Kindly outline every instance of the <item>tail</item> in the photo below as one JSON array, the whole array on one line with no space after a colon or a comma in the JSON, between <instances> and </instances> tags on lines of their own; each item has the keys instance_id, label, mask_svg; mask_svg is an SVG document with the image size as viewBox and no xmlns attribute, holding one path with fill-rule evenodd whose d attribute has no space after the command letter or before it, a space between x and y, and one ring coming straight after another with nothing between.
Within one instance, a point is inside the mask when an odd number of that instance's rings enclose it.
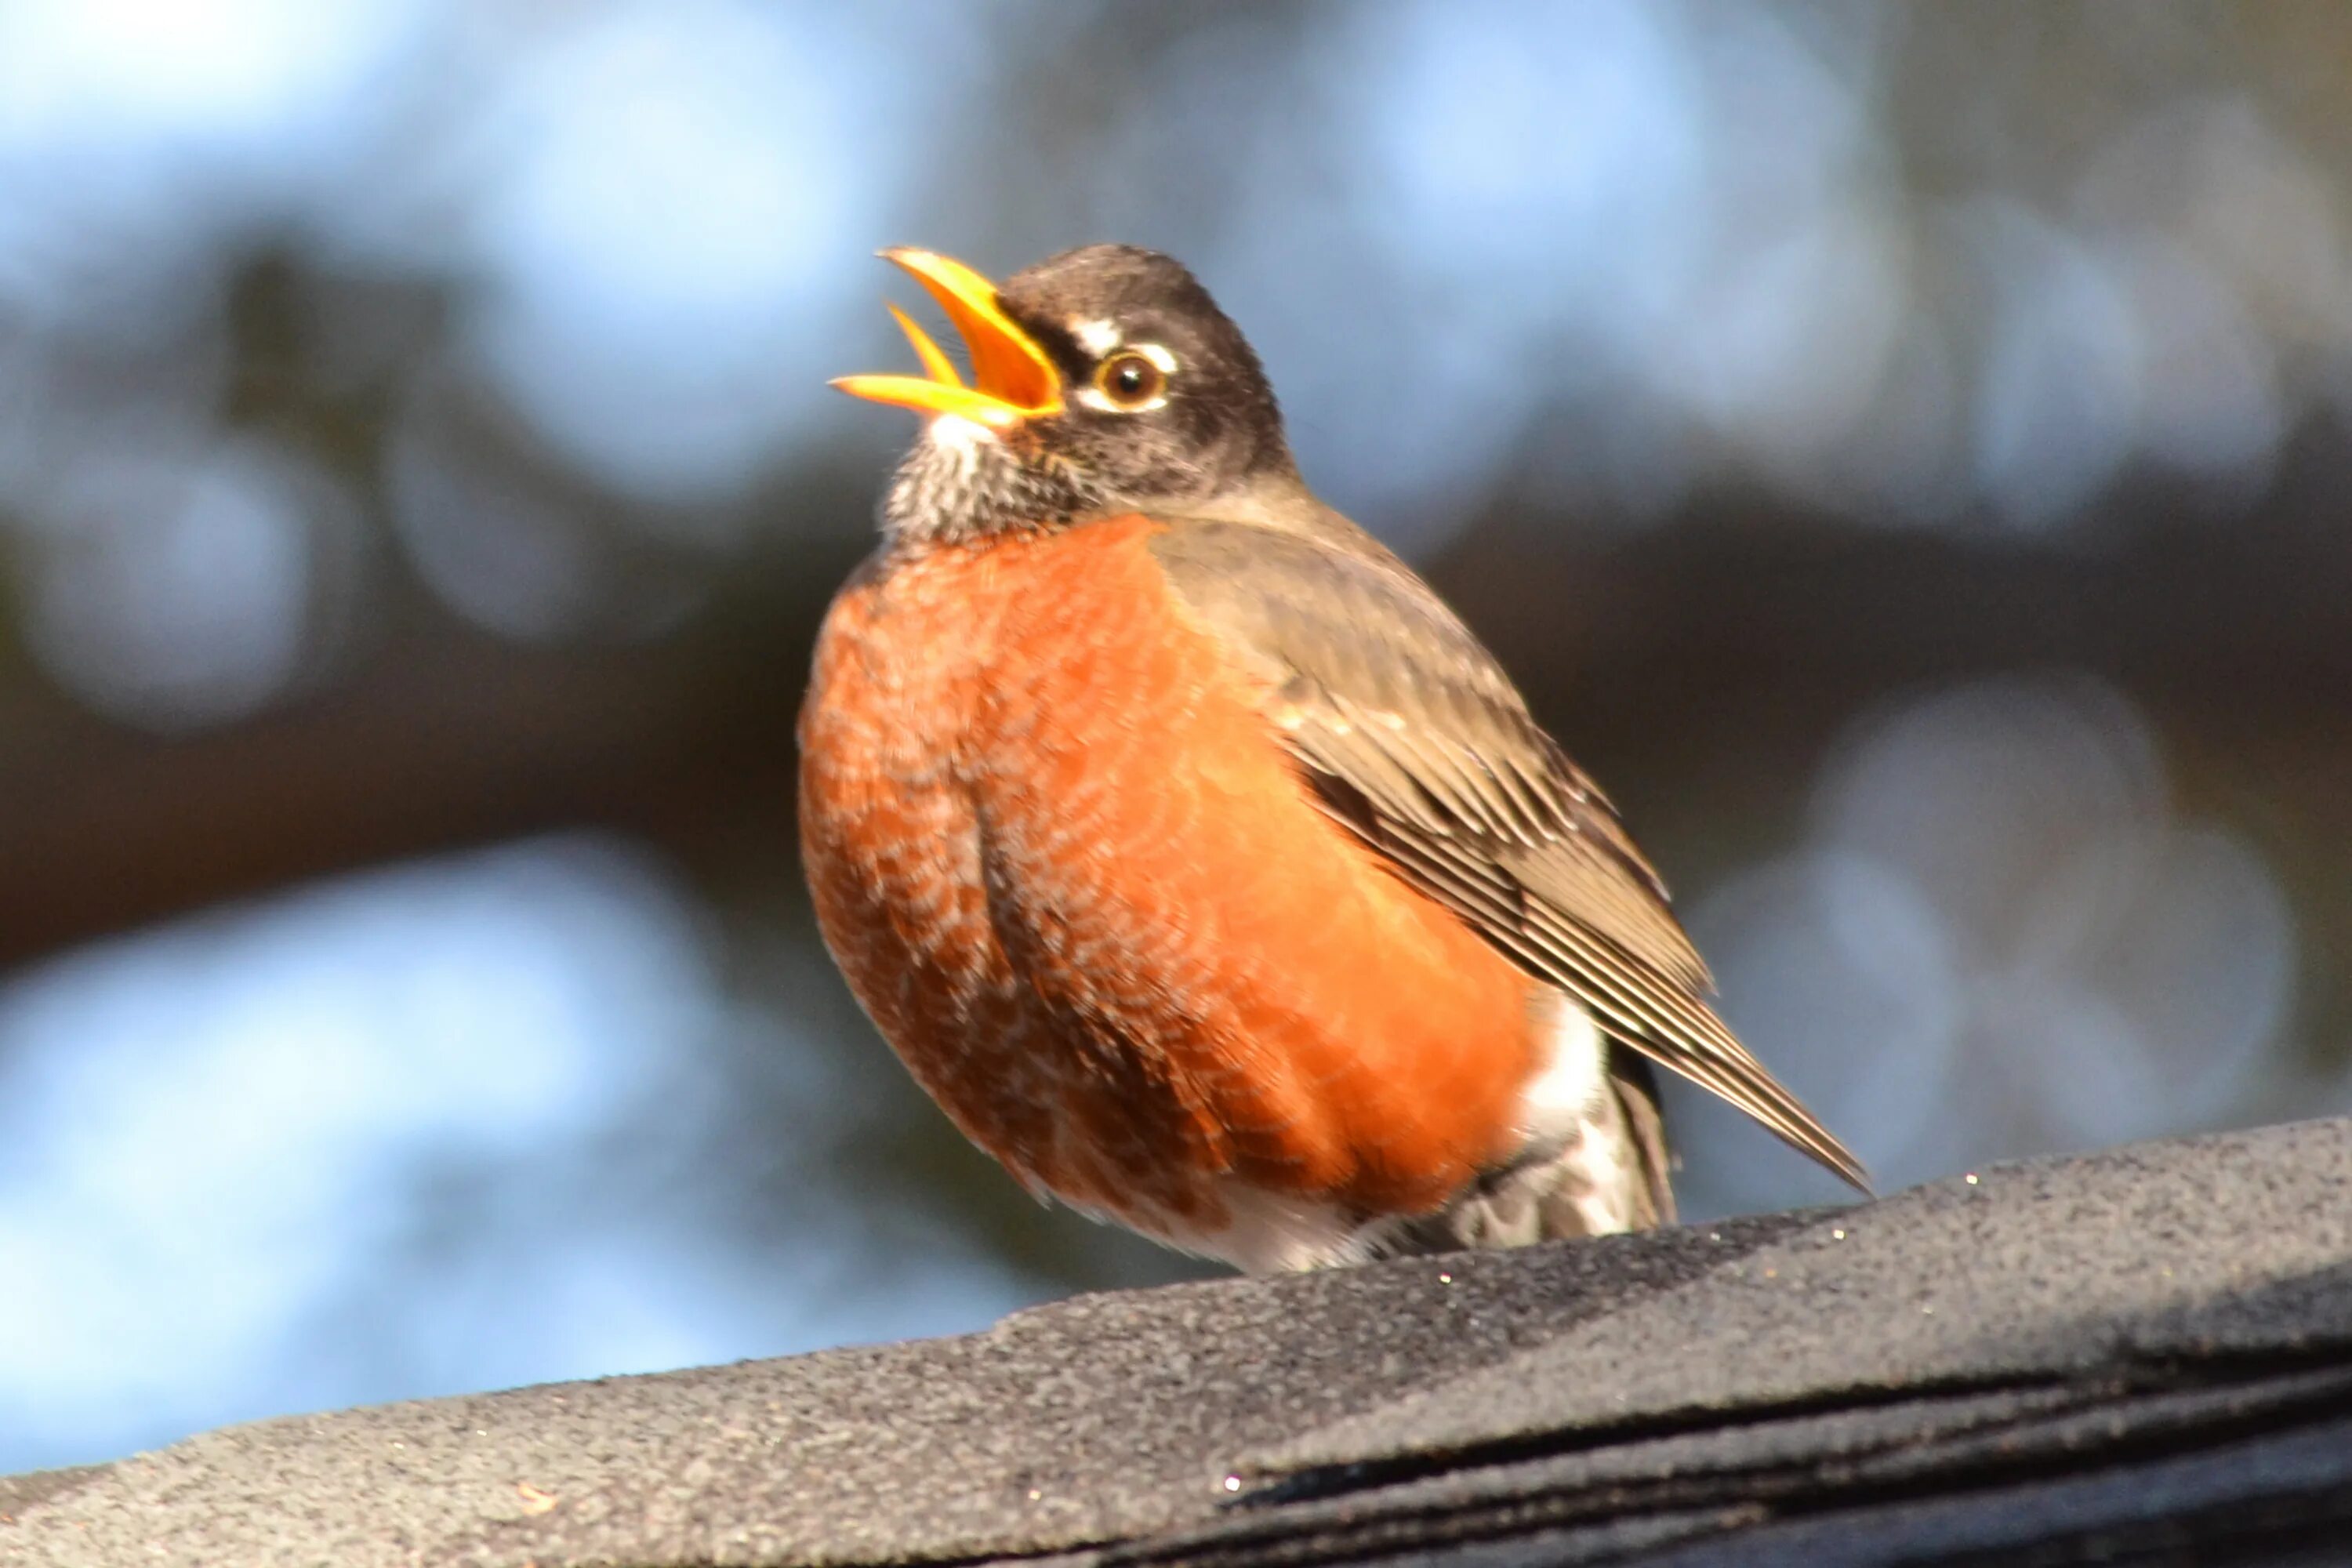
<instances>
[{"instance_id":1,"label":"tail","mask_svg":"<svg viewBox=\"0 0 2352 1568\"><path fill-rule=\"evenodd\" d=\"M1647 1060L1612 1045L1604 1091L1590 1118L1568 1142L1531 1148L1512 1163L1484 1173L1442 1210L1385 1231L1374 1247L1383 1256L1527 1246L1539 1241L1644 1229L1675 1222L1676 1211L1669 1178L1670 1161L1652 1071Z\"/></svg>"}]
</instances>

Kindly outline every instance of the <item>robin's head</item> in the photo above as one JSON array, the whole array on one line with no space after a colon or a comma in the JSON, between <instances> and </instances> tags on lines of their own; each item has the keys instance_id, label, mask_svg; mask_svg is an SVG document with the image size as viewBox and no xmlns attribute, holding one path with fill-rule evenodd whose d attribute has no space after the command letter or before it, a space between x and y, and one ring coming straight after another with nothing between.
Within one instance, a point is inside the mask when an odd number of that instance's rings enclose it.
<instances>
[{"instance_id":1,"label":"robin's head","mask_svg":"<svg viewBox=\"0 0 2352 1568\"><path fill-rule=\"evenodd\" d=\"M1007 528L1049 526L1107 512L1196 504L1258 479L1293 473L1276 402L1254 351L1198 281L1171 258L1139 248L1102 244L1068 252L1022 271L999 288L961 263L928 251L903 248L884 253L924 284L964 338L972 369L970 385L933 342L893 306L927 375L852 375L833 383L846 393L923 413L927 428L904 461L884 506L884 524L900 537L961 539Z\"/></svg>"}]
</instances>

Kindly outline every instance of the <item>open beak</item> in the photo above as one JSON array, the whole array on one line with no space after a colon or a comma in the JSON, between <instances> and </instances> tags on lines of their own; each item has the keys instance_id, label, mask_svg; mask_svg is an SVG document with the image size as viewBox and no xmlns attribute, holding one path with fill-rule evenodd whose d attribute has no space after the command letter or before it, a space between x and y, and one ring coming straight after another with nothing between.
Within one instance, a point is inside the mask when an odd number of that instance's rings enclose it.
<instances>
[{"instance_id":1,"label":"open beak","mask_svg":"<svg viewBox=\"0 0 2352 1568\"><path fill-rule=\"evenodd\" d=\"M950 360L927 334L894 305L891 312L910 342L928 375L859 374L837 378L829 384L853 395L930 415L956 415L993 428L1004 428L1030 417L1057 412L1062 408L1060 376L1045 352L1002 311L993 284L961 263L928 250L900 247L880 253L912 274L938 301L962 337L969 352L975 385L965 386Z\"/></svg>"}]
</instances>

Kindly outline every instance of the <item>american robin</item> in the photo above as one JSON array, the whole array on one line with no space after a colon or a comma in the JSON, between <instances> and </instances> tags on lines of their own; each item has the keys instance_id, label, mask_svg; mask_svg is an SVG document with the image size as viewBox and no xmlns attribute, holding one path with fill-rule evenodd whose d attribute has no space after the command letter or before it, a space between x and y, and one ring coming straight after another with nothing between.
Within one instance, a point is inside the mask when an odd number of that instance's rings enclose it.
<instances>
[{"instance_id":1,"label":"american robin","mask_svg":"<svg viewBox=\"0 0 2352 1568\"><path fill-rule=\"evenodd\" d=\"M1667 1153L1645 1058L1688 1076L1865 1191L1860 1163L1738 1041L1707 1005L1710 977L1611 804L1539 727L1496 659L1413 572L1302 482L1256 354L1185 268L1150 250L1102 245L1059 255L996 286L962 264L921 249L886 252L932 294L968 344L971 381L895 306L926 375L851 375L836 387L926 417L880 505L881 544L829 609L800 722L802 847L824 940L862 1004L926 1090L1031 1191L1253 1271L1643 1227L1673 1218Z\"/></svg>"}]
</instances>

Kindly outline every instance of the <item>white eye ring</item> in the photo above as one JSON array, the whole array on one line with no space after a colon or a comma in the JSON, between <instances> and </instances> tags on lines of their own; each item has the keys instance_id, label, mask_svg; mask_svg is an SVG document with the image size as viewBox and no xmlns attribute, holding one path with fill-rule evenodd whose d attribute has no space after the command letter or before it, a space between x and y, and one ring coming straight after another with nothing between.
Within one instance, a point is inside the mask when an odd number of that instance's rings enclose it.
<instances>
[{"instance_id":1,"label":"white eye ring","mask_svg":"<svg viewBox=\"0 0 2352 1568\"><path fill-rule=\"evenodd\" d=\"M1092 408L1105 412L1129 414L1148 412L1167 405L1169 376L1175 364L1174 356L1159 344L1144 344L1122 349L1101 361L1089 385L1078 391L1077 399Z\"/></svg>"}]
</instances>

